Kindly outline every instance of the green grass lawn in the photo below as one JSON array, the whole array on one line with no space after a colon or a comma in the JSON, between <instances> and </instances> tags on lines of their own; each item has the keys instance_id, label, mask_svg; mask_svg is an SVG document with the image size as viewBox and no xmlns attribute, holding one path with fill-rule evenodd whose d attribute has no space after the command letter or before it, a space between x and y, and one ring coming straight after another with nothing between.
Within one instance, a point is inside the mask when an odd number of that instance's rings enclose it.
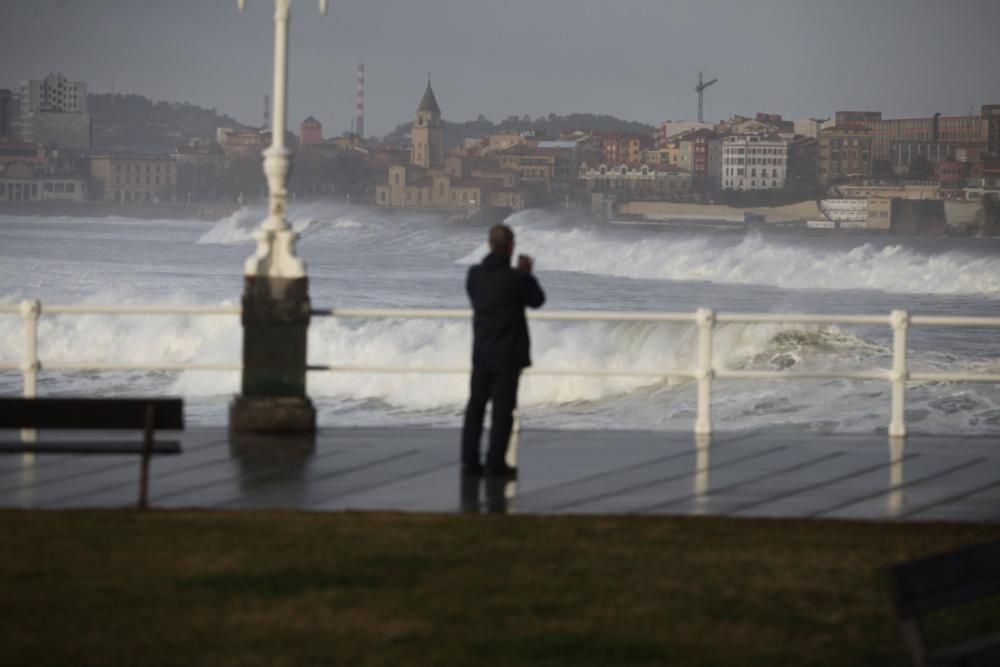
<instances>
[{"instance_id":1,"label":"green grass lawn","mask_svg":"<svg viewBox=\"0 0 1000 667\"><path fill-rule=\"evenodd\" d=\"M0 521L0 665L462 665L894 665L907 664L878 568L889 563L973 543L1000 539L1000 525L870 523L709 518L563 517L366 513L65 511L2 511Z\"/></svg>"}]
</instances>

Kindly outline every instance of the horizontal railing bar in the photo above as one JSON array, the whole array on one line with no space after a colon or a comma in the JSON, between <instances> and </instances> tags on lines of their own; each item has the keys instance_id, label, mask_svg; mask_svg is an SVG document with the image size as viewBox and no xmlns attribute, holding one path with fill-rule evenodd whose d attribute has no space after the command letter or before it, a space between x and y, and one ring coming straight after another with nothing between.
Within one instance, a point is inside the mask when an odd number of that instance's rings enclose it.
<instances>
[{"instance_id":1,"label":"horizontal railing bar","mask_svg":"<svg viewBox=\"0 0 1000 667\"><path fill-rule=\"evenodd\" d=\"M534 376L578 376L611 377L664 378L686 378L691 379L695 377L694 372L676 371L632 371L624 370L620 371L597 369L561 369L527 368L523 373ZM467 367L405 367L350 365L308 365L307 371L331 372L413 374L469 374L472 370Z\"/></svg>"},{"instance_id":2,"label":"horizontal railing bar","mask_svg":"<svg viewBox=\"0 0 1000 667\"><path fill-rule=\"evenodd\" d=\"M87 314L128 315L240 315L242 311L242 306L49 306L43 305L41 314Z\"/></svg>"},{"instance_id":3,"label":"horizontal railing bar","mask_svg":"<svg viewBox=\"0 0 1000 667\"><path fill-rule=\"evenodd\" d=\"M971 326L1000 327L1000 317L977 317L955 316L920 315L910 315L910 325L935 326L954 326L958 327Z\"/></svg>"},{"instance_id":4,"label":"horizontal railing bar","mask_svg":"<svg viewBox=\"0 0 1000 667\"><path fill-rule=\"evenodd\" d=\"M993 382L1000 383L1000 374L982 374L960 373L951 374L947 373L923 372L909 372L909 381L934 381L957 382Z\"/></svg>"},{"instance_id":5,"label":"horizontal railing bar","mask_svg":"<svg viewBox=\"0 0 1000 667\"><path fill-rule=\"evenodd\" d=\"M377 308L332 308L328 309L312 309L311 313L313 317L368 318L430 319L464 319L470 317L472 311L465 309L399 309Z\"/></svg>"},{"instance_id":6,"label":"horizontal railing bar","mask_svg":"<svg viewBox=\"0 0 1000 667\"><path fill-rule=\"evenodd\" d=\"M242 310L241 306L133 306L89 305L43 305L42 314L203 315L240 315ZM751 313L719 312L714 315L717 322L740 323L830 323L890 325L889 315L811 314L805 313ZM529 318L537 320L586 321L650 321L695 322L696 314L686 312L601 311L549 311L528 313ZM311 311L315 317L439 319L458 319L471 317L470 309L398 309L376 308L318 308ZM910 315L910 325L963 327L967 326L1000 327L1000 317L981 317L934 315ZM21 314L21 306L0 304L0 314Z\"/></svg>"},{"instance_id":7,"label":"horizontal railing bar","mask_svg":"<svg viewBox=\"0 0 1000 667\"><path fill-rule=\"evenodd\" d=\"M628 311L547 311L545 312L529 312L528 317L533 320L564 321L646 321L695 322L695 313L680 313ZM468 309L395 309L373 308L337 308L333 309L313 309L312 315L318 317L363 318L432 319L466 319L471 317L472 311Z\"/></svg>"},{"instance_id":8,"label":"horizontal railing bar","mask_svg":"<svg viewBox=\"0 0 1000 667\"><path fill-rule=\"evenodd\" d=\"M821 380L836 379L889 380L890 371L869 371L834 373L830 372L814 372L758 371L719 370L715 372L715 379L767 379L798 380L817 379Z\"/></svg>"},{"instance_id":9,"label":"horizontal railing bar","mask_svg":"<svg viewBox=\"0 0 1000 667\"><path fill-rule=\"evenodd\" d=\"M823 323L868 324L889 326L891 323L888 315L863 315L784 313L768 313L762 314L717 312L714 317L718 323Z\"/></svg>"},{"instance_id":10,"label":"horizontal railing bar","mask_svg":"<svg viewBox=\"0 0 1000 667\"><path fill-rule=\"evenodd\" d=\"M225 364L221 363L215 364L187 364L179 363L175 364L155 363L146 364L136 363L72 362L45 362L41 364L41 370L80 371L87 370L133 370L156 371L177 371L186 370L207 371L211 370L220 371L242 371L242 364Z\"/></svg>"},{"instance_id":11,"label":"horizontal railing bar","mask_svg":"<svg viewBox=\"0 0 1000 667\"><path fill-rule=\"evenodd\" d=\"M528 312L528 318L533 320L548 321L635 321L658 322L696 322L696 315L692 313L658 312L600 311L547 311L543 312Z\"/></svg>"},{"instance_id":12,"label":"horizontal railing bar","mask_svg":"<svg viewBox=\"0 0 1000 667\"><path fill-rule=\"evenodd\" d=\"M74 371L100 370L115 371L133 370L156 371L238 371L242 369L241 364L150 364L71 362L47 362L41 365L43 370ZM886 371L831 373L717 370L714 374L716 379L779 379L784 380L837 379L886 380L891 372ZM528 369L524 374L536 376L574 376L695 379L697 375L692 371L640 371L589 369ZM306 370L317 372L357 372L416 374L468 374L472 369L457 367L392 367L341 365L309 365ZM947 373L929 372L910 372L908 380L912 382L936 381L953 382L977 382L1000 383L1000 374ZM0 365L2 371L21 371L21 365L4 363Z\"/></svg>"}]
</instances>

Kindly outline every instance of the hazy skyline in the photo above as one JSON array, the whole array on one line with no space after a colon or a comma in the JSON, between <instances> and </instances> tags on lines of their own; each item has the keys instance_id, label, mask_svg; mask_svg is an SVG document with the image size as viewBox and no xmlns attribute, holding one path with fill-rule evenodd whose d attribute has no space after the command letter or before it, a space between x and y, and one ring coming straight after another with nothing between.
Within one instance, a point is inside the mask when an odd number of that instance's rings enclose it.
<instances>
[{"instance_id":1,"label":"hazy skyline","mask_svg":"<svg viewBox=\"0 0 1000 667\"><path fill-rule=\"evenodd\" d=\"M379 136L412 119L430 70L445 120L465 121L482 114L495 122L511 115L590 112L651 123L697 117L697 72L720 81L705 93L705 118L714 121L736 114L781 113L787 118L830 117L838 109L875 109L890 117L977 113L982 103L1000 103L1000 39L1000 3L995 0L842 0L833 3L808 0L618 0L510 0L500 3L454 0L330 0L330 14L319 18L316 0L293 1L289 126L294 130L310 114L322 121L326 137L349 129L354 108L354 79L357 62L366 64L366 131ZM270 94L273 44L273 0L247 0L247 12L239 13L235 0L0 0L0 88L61 70L70 79L86 81L91 92L133 92L155 99L212 107L250 125L262 123L264 94Z\"/></svg>"}]
</instances>

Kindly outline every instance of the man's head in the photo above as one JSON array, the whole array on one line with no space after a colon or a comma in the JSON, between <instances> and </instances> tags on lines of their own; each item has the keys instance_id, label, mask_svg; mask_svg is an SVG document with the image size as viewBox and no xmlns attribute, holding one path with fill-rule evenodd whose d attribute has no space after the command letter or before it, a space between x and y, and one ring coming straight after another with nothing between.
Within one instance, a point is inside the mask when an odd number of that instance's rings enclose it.
<instances>
[{"instance_id":1,"label":"man's head","mask_svg":"<svg viewBox=\"0 0 1000 667\"><path fill-rule=\"evenodd\" d=\"M509 226L502 224L497 224L490 229L489 236L489 245L492 253L503 256L509 257L512 255L514 247L514 234Z\"/></svg>"}]
</instances>

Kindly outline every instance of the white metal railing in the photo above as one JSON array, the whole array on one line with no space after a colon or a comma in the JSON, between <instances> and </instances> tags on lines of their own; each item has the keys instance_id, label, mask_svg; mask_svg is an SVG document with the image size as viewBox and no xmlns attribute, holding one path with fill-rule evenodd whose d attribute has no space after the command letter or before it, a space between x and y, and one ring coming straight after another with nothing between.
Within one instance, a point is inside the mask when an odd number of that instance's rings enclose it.
<instances>
[{"instance_id":1,"label":"white metal railing","mask_svg":"<svg viewBox=\"0 0 1000 667\"><path fill-rule=\"evenodd\" d=\"M694 369L611 370L596 368L527 369L527 374L541 376L577 376L694 379L697 383L696 435L711 434L711 384L714 379L763 379L768 380L837 379L884 380L891 383L891 413L889 436L905 437L905 399L907 382L952 381L1000 383L1000 373L949 373L909 371L907 361L907 333L910 326L957 327L1000 327L1000 317L935 316L911 315L906 310L895 310L887 315L841 315L778 313L761 314L716 312L705 307L692 312L592 311L546 311L528 313L529 319L545 321L665 322L693 323L698 329L697 365ZM719 323L743 323L850 324L888 326L893 330L892 366L889 370L825 372L797 372L714 369L713 364L714 329ZM0 315L21 315L25 325L25 356L20 364L0 362L0 370L19 370L23 373L25 397L36 397L38 373L42 370L143 370L156 371L211 370L238 371L242 364L210 363L173 363L41 362L38 352L38 323L42 314L155 315L240 315L240 306L45 306L36 300L26 300L17 305L0 305ZM338 308L312 310L312 316L352 319L468 319L472 313L466 309L412 309ZM467 374L469 367L405 366L380 366L341 364L320 365L312 364L306 370L317 372L348 372L414 374Z\"/></svg>"}]
</instances>

